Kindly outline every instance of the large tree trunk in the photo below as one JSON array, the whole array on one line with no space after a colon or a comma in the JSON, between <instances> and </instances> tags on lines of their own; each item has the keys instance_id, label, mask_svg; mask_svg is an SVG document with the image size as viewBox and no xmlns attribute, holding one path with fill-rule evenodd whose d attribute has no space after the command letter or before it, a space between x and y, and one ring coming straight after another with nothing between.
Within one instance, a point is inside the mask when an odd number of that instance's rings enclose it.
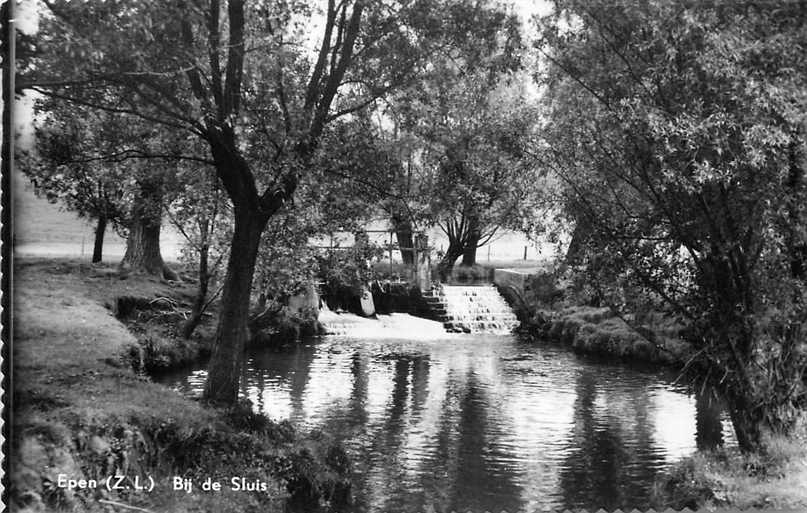
<instances>
[{"instance_id":1,"label":"large tree trunk","mask_svg":"<svg viewBox=\"0 0 807 513\"><path fill-rule=\"evenodd\" d=\"M708 327L703 333L703 340L712 340L718 355L728 354L710 373L725 400L740 449L746 452L764 452L766 448L766 433L789 435L798 417L798 388L776 386L779 380L795 387L799 385L798 381L786 378L788 370L782 367L783 362L773 363L766 354L770 343L764 333L767 321L759 321L758 307L746 287L732 287L732 283L738 280L730 274L732 267L723 260L712 264L709 269L714 280L713 287L721 293L714 296L714 309L706 320ZM783 349L781 357L785 360L787 351Z\"/></svg>"},{"instance_id":2,"label":"large tree trunk","mask_svg":"<svg viewBox=\"0 0 807 513\"><path fill-rule=\"evenodd\" d=\"M161 175L145 179L141 182L138 196L133 204L125 254L120 266L133 272L140 272L163 277L170 280L177 280L179 276L165 264L161 255L160 244L161 217L162 211L163 181Z\"/></svg>"},{"instance_id":3,"label":"large tree trunk","mask_svg":"<svg viewBox=\"0 0 807 513\"><path fill-rule=\"evenodd\" d=\"M759 453L767 450L767 434L789 436L798 425L799 416L803 408L800 398L804 389L800 381L803 371L798 361L787 361L789 350L787 346L793 347L786 337L799 337L790 341L801 340L800 329L783 335L781 354L774 363L770 359L770 341L750 319L759 315L741 314L740 301L734 301L733 304L724 305L722 315L714 317L713 323L719 339L718 348L723 351L728 347L729 359L714 369L713 376L724 376L717 382L726 401L739 447L742 451Z\"/></svg>"},{"instance_id":4,"label":"large tree trunk","mask_svg":"<svg viewBox=\"0 0 807 513\"><path fill-rule=\"evenodd\" d=\"M249 317L251 288L261 235L267 223L269 217L244 207L236 207L234 233L231 243L230 254L221 302L218 327L211 357L207 381L205 387L205 397L213 402L233 404L237 401L239 376L243 362L242 354L249 335L247 324Z\"/></svg>"},{"instance_id":5,"label":"large tree trunk","mask_svg":"<svg viewBox=\"0 0 807 513\"><path fill-rule=\"evenodd\" d=\"M479 229L477 223L474 223L471 228L464 247L462 251L462 258L461 265L466 266L473 266L476 262L476 257L479 241L481 238L481 234Z\"/></svg>"},{"instance_id":6,"label":"large tree trunk","mask_svg":"<svg viewBox=\"0 0 807 513\"><path fill-rule=\"evenodd\" d=\"M402 262L407 265L415 265L415 257L413 233L411 221L407 218L401 217L396 215L392 217L392 223L396 236L400 250Z\"/></svg>"},{"instance_id":7,"label":"large tree trunk","mask_svg":"<svg viewBox=\"0 0 807 513\"><path fill-rule=\"evenodd\" d=\"M104 237L107 224L107 219L102 216L97 219L97 225L95 231L92 263L98 263L102 261L102 256Z\"/></svg>"},{"instance_id":8,"label":"large tree trunk","mask_svg":"<svg viewBox=\"0 0 807 513\"><path fill-rule=\"evenodd\" d=\"M162 259L159 240L161 226L159 222L135 217L131 224L127 240L126 251L121 266L134 272L142 272L163 277L169 280L178 280L178 275L166 265Z\"/></svg>"},{"instance_id":9,"label":"large tree trunk","mask_svg":"<svg viewBox=\"0 0 807 513\"><path fill-rule=\"evenodd\" d=\"M728 398L727 402L730 416L737 440L739 448L746 452L754 452L756 453L764 451L763 438L763 434L766 430L766 426L761 417L761 410L751 407L746 397L743 397L738 394L731 394Z\"/></svg>"},{"instance_id":10,"label":"large tree trunk","mask_svg":"<svg viewBox=\"0 0 807 513\"><path fill-rule=\"evenodd\" d=\"M463 253L463 244L458 240L449 239L449 246L445 254L438 265L438 272L440 280L444 282L448 280L450 276L456 261Z\"/></svg>"}]
</instances>

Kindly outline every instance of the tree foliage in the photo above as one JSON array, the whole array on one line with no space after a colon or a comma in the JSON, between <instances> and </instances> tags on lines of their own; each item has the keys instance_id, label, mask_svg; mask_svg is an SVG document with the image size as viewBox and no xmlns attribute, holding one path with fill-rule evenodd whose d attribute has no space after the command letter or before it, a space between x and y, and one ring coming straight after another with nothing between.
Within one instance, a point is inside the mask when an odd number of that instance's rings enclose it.
<instances>
[{"instance_id":1,"label":"tree foliage","mask_svg":"<svg viewBox=\"0 0 807 513\"><path fill-rule=\"evenodd\" d=\"M76 213L81 217L97 222L95 251L93 261L100 261L103 238L107 223L120 232L125 232L128 225L129 202L128 191L130 169L126 164L109 157L126 136L126 132L115 119L103 113L96 113L80 107L64 105L50 105L47 117L37 121L35 127L35 146L24 154L20 162L23 173L30 179L36 193Z\"/></svg>"},{"instance_id":2,"label":"tree foliage","mask_svg":"<svg viewBox=\"0 0 807 513\"><path fill-rule=\"evenodd\" d=\"M224 402L236 401L254 271L262 233L268 222L291 204L302 180L310 174L320 140L331 122L358 112L418 77L426 57L476 35L477 24L445 24L444 13L463 10L464 2L456 0L435 0L388 2L361 0L324 2L320 10L303 3L235 0L199 2L133 3L128 1L78 2L47 0L40 57L24 85L50 97L89 106L191 134L207 146L205 154L184 156L212 164L233 206L234 229L229 258L218 328L206 390L207 398ZM316 14L318 34L306 32L312 13Z\"/></svg>"},{"instance_id":3,"label":"tree foliage","mask_svg":"<svg viewBox=\"0 0 807 513\"><path fill-rule=\"evenodd\" d=\"M392 120L393 129L390 140L400 141L397 153L398 165L390 168L390 184L396 194L384 204L400 236L409 233L410 245L412 229L437 223L449 237L449 246L441 265L444 275L461 254L465 263L473 264L477 247L489 241L499 228L514 225L525 198L533 192L528 156L524 151L535 117L527 102L526 91L518 86L524 77L518 73L523 64L521 30L517 16L508 11L484 12L477 6L468 5L448 14L446 23L461 26L474 23L479 33L472 39L461 41L450 51L435 54L430 59L423 79L394 96L386 113Z\"/></svg>"},{"instance_id":4,"label":"tree foliage","mask_svg":"<svg viewBox=\"0 0 807 513\"><path fill-rule=\"evenodd\" d=\"M541 192L537 169L530 154L526 150L532 135L535 111L525 106L529 102L518 75L504 77L500 81L492 84L474 77L462 81L446 95L442 103L443 113L442 120L435 126L432 138L438 144L436 189L440 193L433 196L432 207L438 224L449 238L449 246L442 264L443 268L450 268L458 257L463 256L463 265L474 265L476 249L488 243L501 228L519 228L530 198Z\"/></svg>"},{"instance_id":5,"label":"tree foliage","mask_svg":"<svg viewBox=\"0 0 807 513\"><path fill-rule=\"evenodd\" d=\"M701 376L725 392L740 445L747 449L760 448L764 430L788 431L807 400L805 393L805 272L807 186L804 173L805 70L807 52L807 15L801 7L783 2L775 7L721 3L708 6L678 2L590 2L556 1L554 14L541 20L542 39L535 44L549 63L544 79L549 89L542 161L564 184L563 206L568 217L587 226L588 271L608 275L647 290L689 322Z\"/></svg>"}]
</instances>

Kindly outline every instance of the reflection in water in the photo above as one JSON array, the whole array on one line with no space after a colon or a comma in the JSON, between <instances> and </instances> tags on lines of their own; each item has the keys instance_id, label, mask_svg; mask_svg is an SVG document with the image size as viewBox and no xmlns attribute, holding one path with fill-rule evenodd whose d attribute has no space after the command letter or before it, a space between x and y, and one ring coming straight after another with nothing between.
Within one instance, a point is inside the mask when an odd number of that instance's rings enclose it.
<instances>
[{"instance_id":1,"label":"reflection in water","mask_svg":"<svg viewBox=\"0 0 807 513\"><path fill-rule=\"evenodd\" d=\"M495 457L495 447L498 433L493 425L503 421L499 408L488 397L477 375L469 371L466 380L467 386L460 404L458 447L458 457L456 473L450 480L456 485L450 501L450 509L456 511L490 511L502 508L512 511L521 509L520 496L520 489L514 480L518 473L518 468L510 469L508 463L502 463L500 458ZM488 492L481 496L474 492L483 483Z\"/></svg>"},{"instance_id":2,"label":"reflection in water","mask_svg":"<svg viewBox=\"0 0 807 513\"><path fill-rule=\"evenodd\" d=\"M352 457L357 511L422 511L428 506L437 511L507 511L555 508L647 508L651 484L656 474L681 456L722 441L720 408L703 397L689 398L684 388L672 384L672 376L579 357L559 348L520 344L513 336L468 336L436 340L352 339L326 337L279 352L260 351L250 355L241 391L258 409L275 419L288 419L304 428L317 428L341 440ZM185 393L201 393L204 370L164 379Z\"/></svg>"},{"instance_id":3,"label":"reflection in water","mask_svg":"<svg viewBox=\"0 0 807 513\"><path fill-rule=\"evenodd\" d=\"M608 397L598 397L598 384L591 370L585 369L577 378L574 412L574 437L569 442L569 451L561 470L560 480L566 507L573 508L585 507L595 504L608 510L619 508L630 508L637 504L648 504L649 492L656 472L664 463L663 449L657 446L653 438L654 425L649 415L650 405L650 394L635 387L626 390L618 386L613 386Z\"/></svg>"}]
</instances>

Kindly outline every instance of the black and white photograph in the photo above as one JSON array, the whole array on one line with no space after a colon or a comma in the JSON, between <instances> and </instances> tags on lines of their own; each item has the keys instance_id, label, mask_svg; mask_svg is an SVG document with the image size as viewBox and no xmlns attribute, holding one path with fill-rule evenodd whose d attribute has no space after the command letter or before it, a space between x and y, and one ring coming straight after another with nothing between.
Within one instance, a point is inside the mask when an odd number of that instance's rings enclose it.
<instances>
[{"instance_id":1,"label":"black and white photograph","mask_svg":"<svg viewBox=\"0 0 807 513\"><path fill-rule=\"evenodd\" d=\"M3 502L8 511L24 513L442 513L807 511L807 0L2 0L2 166Z\"/></svg>"}]
</instances>

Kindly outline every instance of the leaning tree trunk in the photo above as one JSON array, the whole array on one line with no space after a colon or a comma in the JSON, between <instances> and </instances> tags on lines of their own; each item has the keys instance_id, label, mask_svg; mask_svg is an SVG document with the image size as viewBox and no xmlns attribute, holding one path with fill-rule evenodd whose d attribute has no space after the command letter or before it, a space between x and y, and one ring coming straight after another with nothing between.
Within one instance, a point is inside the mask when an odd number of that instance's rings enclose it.
<instances>
[{"instance_id":1,"label":"leaning tree trunk","mask_svg":"<svg viewBox=\"0 0 807 513\"><path fill-rule=\"evenodd\" d=\"M585 256L586 246L591 236L592 228L587 220L580 216L577 220L565 256L565 263L572 265L576 265L581 264Z\"/></svg>"},{"instance_id":2,"label":"leaning tree trunk","mask_svg":"<svg viewBox=\"0 0 807 513\"><path fill-rule=\"evenodd\" d=\"M767 428L767 424L764 422L763 413L760 408L749 404L748 398L741 394L733 393L728 393L726 400L730 416L737 440L739 448L743 451L757 453L764 451L763 434Z\"/></svg>"},{"instance_id":3,"label":"leaning tree trunk","mask_svg":"<svg viewBox=\"0 0 807 513\"><path fill-rule=\"evenodd\" d=\"M237 401L239 379L242 363L242 355L249 335L248 326L251 289L261 235L270 217L245 207L235 207L235 227L230 249L230 255L221 302L221 308L216 336L213 347L204 394L207 399L218 403L233 404Z\"/></svg>"},{"instance_id":4,"label":"leaning tree trunk","mask_svg":"<svg viewBox=\"0 0 807 513\"><path fill-rule=\"evenodd\" d=\"M98 263L102 261L102 255L105 232L107 224L107 219L102 216L98 218L95 231L92 263Z\"/></svg>"},{"instance_id":5,"label":"leaning tree trunk","mask_svg":"<svg viewBox=\"0 0 807 513\"><path fill-rule=\"evenodd\" d=\"M448 280L450 276L456 261L463 253L463 246L460 240L453 240L449 239L449 246L445 254L438 265L438 272L440 280L444 282Z\"/></svg>"},{"instance_id":6,"label":"leaning tree trunk","mask_svg":"<svg viewBox=\"0 0 807 513\"><path fill-rule=\"evenodd\" d=\"M179 276L165 264L161 255L160 244L162 190L163 182L161 176L141 181L139 194L132 208L131 219L124 257L120 266L131 271L160 276L170 280L177 280Z\"/></svg>"}]
</instances>

